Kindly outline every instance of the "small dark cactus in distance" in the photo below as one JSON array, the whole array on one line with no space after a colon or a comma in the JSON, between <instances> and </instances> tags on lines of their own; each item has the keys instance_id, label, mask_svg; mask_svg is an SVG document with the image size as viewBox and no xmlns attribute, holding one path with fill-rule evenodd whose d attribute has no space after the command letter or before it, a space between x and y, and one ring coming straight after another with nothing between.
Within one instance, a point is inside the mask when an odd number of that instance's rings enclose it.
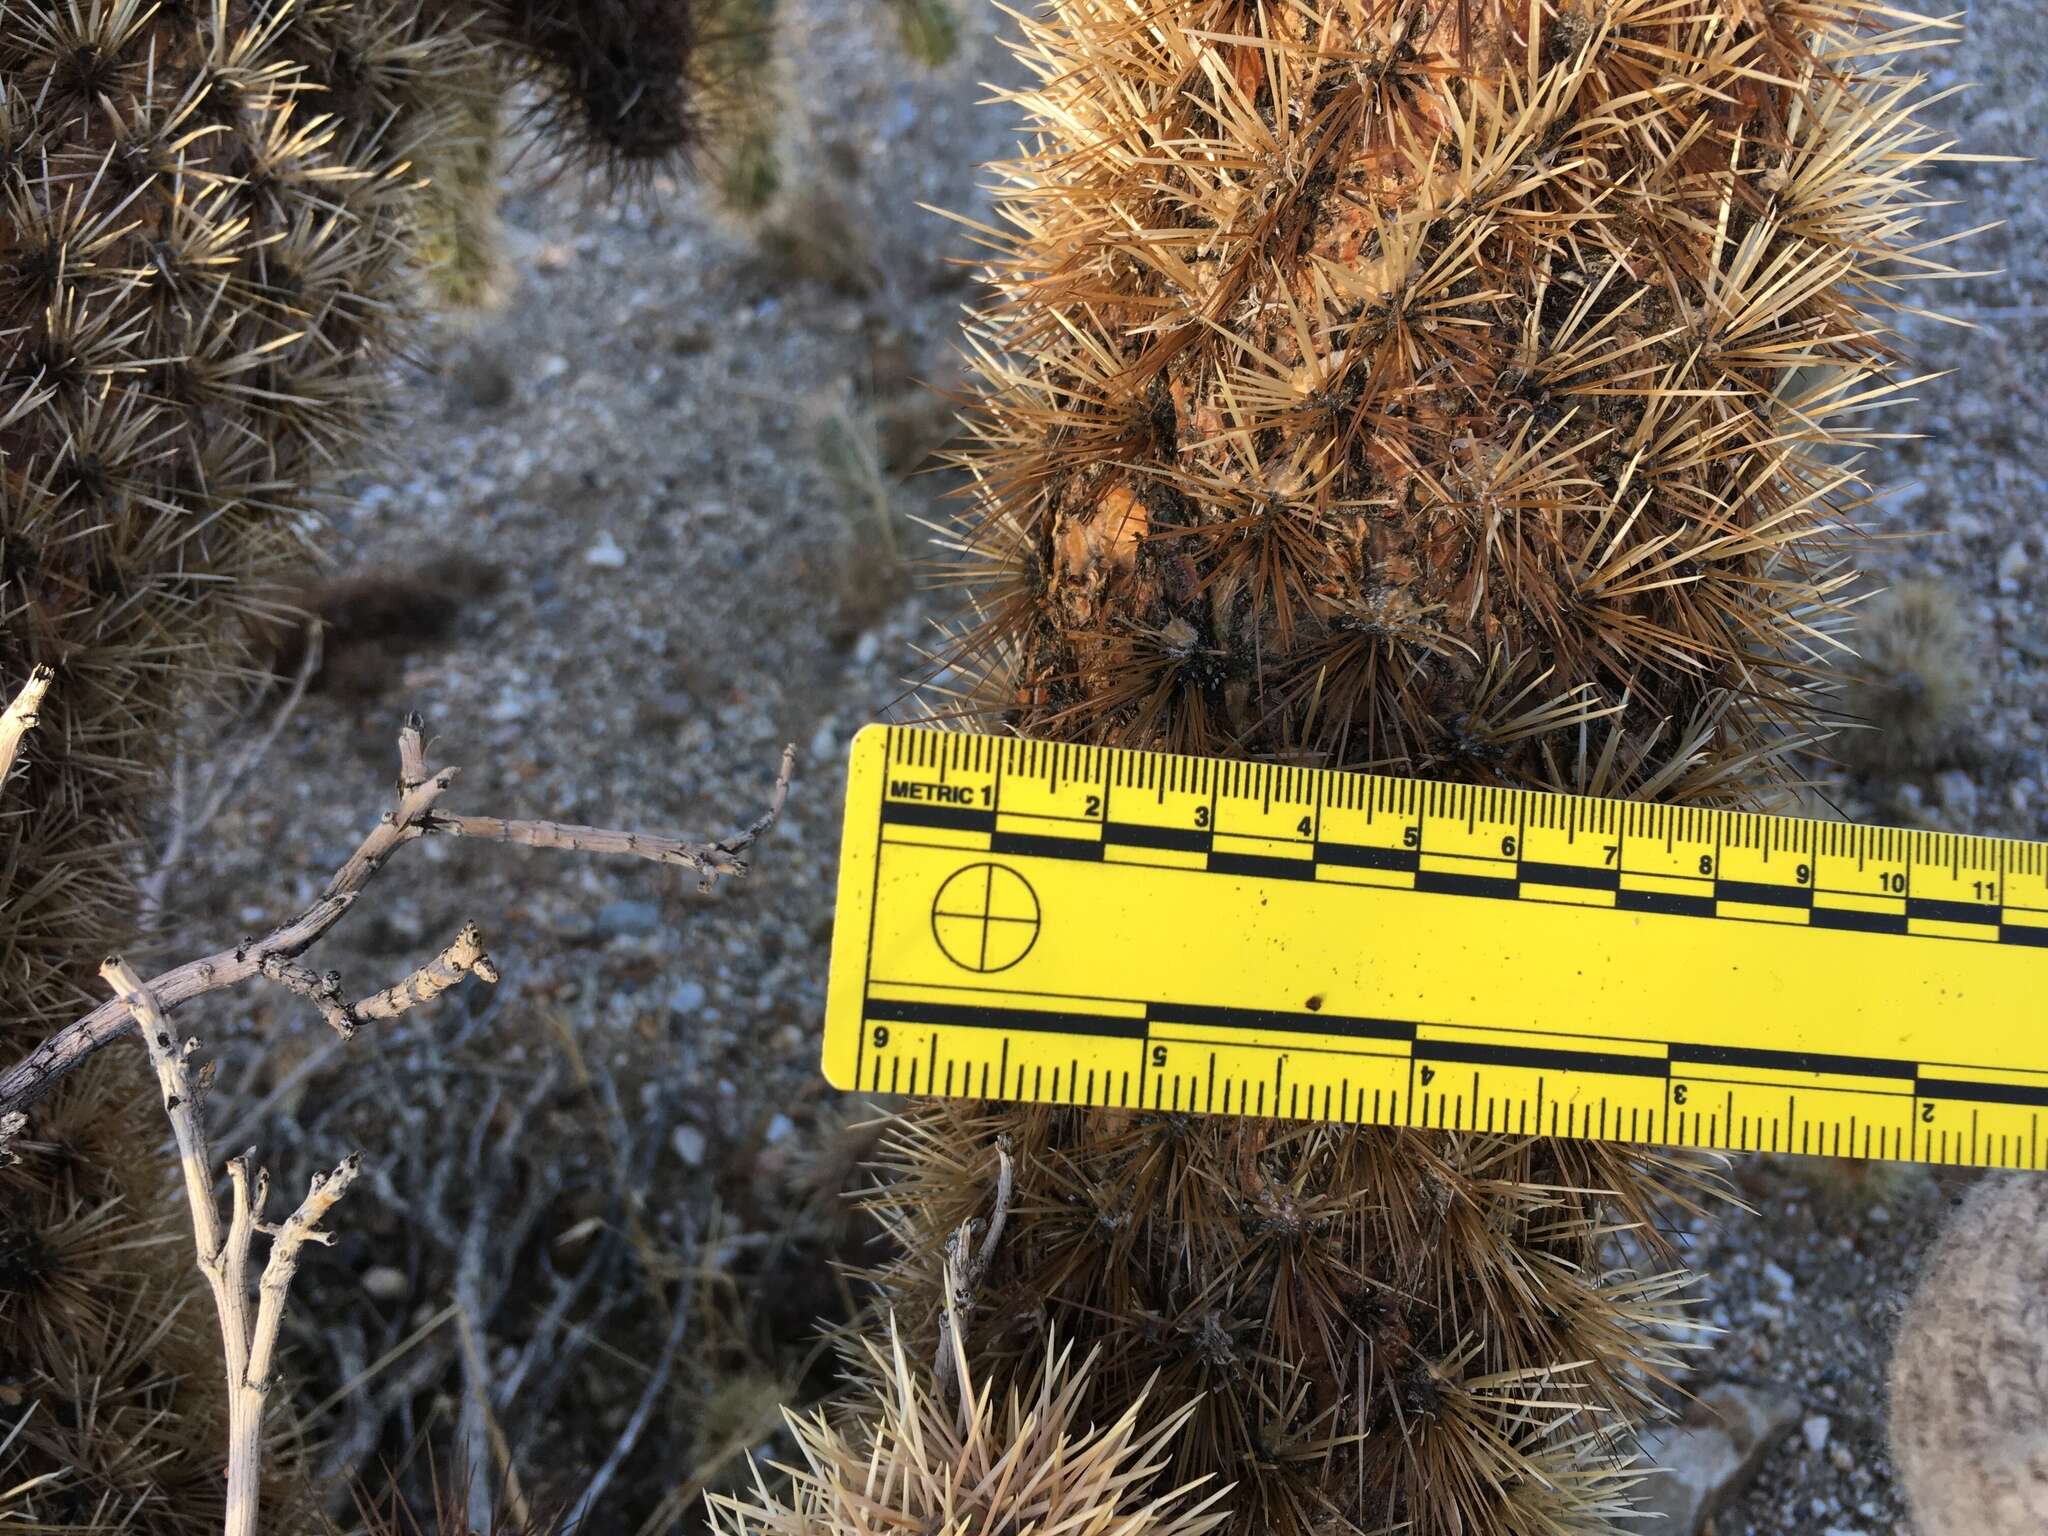
<instances>
[{"instance_id":1,"label":"small dark cactus in distance","mask_svg":"<svg viewBox=\"0 0 2048 1536\"><path fill-rule=\"evenodd\" d=\"M1941 149L1915 117L1918 49L1941 29L1877 5L1383 0L1271 5L1242 0L1056 0L1021 21L1027 149L999 167L989 306L970 335L979 363L958 571L977 607L946 659L978 684L964 708L1037 737L1705 803L1756 804L1790 776L1777 766L1828 697L1859 483L1841 453L1890 384L1898 285L1943 270L1920 239L1918 170ZM1628 1147L1007 1106L924 1105L898 1126L880 1206L903 1250L880 1277L904 1324L935 1341L943 1301L936 1256L963 1221L987 1214L1001 1137L1016 1150L1015 1206L964 1326L979 1378L1029 1369L1041 1317L1102 1356L1087 1414L1112 1419L1155 1371L1164 1405L1196 1404L1168 1476L1234 1482L1232 1531L1403 1530L1413 1536L1572 1536L1624 1528L1629 1432L1670 1361L1663 1324L1682 1284L1649 1229L1665 1195L1700 1188L1686 1161Z\"/></svg>"},{"instance_id":2,"label":"small dark cactus in distance","mask_svg":"<svg viewBox=\"0 0 2048 1536\"><path fill-rule=\"evenodd\" d=\"M736 91L759 83L772 41L775 0L446 0L473 9L478 23L509 67L531 86L544 138L615 182L630 181L687 162L711 146L721 109L730 111Z\"/></svg>"}]
</instances>

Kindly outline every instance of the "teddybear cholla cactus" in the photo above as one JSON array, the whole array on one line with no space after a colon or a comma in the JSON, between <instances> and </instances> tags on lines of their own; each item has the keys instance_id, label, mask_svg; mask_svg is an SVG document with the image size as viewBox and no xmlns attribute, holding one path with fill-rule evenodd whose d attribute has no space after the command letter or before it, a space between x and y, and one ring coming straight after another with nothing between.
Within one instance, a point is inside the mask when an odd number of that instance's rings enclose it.
<instances>
[{"instance_id":1,"label":"teddybear cholla cactus","mask_svg":"<svg viewBox=\"0 0 2048 1536\"><path fill-rule=\"evenodd\" d=\"M1038 137L999 173L992 304L979 322L973 501L957 540L980 610L948 659L981 685L967 703L1039 736L1697 801L1741 802L1766 788L1823 696L1854 479L1840 461L1855 415L1887 393L1887 312L1902 282L1940 269L1916 239L1916 171L1934 152L1892 57L1929 39L1932 24L1860 4L1349 0L1273 6L1240 0L1056 0L1025 26L1020 53L1037 84L1016 94ZM990 1200L999 1135L1016 1147L1016 1204L968 1325L984 1371L1027 1358L1038 1313L1104 1352L1090 1413L1105 1417L1155 1368L1166 1400L1199 1402L1172 1476L1219 1475L1245 1532L1402 1528L1416 1536L1606 1530L1627 1500L1613 1451L1664 1361L1657 1339L1678 1278L1631 1272L1612 1237L1643 1225L1683 1166L1621 1149L1102 1113L930 1107L899 1130L885 1209L907 1256L884 1276L897 1306L933 1336L940 1307L933 1254Z\"/></svg>"},{"instance_id":2,"label":"teddybear cholla cactus","mask_svg":"<svg viewBox=\"0 0 2048 1536\"><path fill-rule=\"evenodd\" d=\"M38 1017L81 996L66 966L92 962L77 946L110 925L76 920L81 899L117 907L136 789L152 784L190 681L219 674L237 608L252 604L298 541L309 490L360 431L377 384L406 259L406 156L432 122L420 94L441 62L420 35L417 7L30 5L0 2L0 308L8 393L0 409L0 511L6 531L0 674L18 681L38 661L61 668L7 835L17 843L0 970L10 977L10 1008ZM23 881L24 867L66 871L59 891Z\"/></svg>"},{"instance_id":3,"label":"teddybear cholla cactus","mask_svg":"<svg viewBox=\"0 0 2048 1536\"><path fill-rule=\"evenodd\" d=\"M930 1105L903 1120L886 1157L896 1176L878 1202L904 1257L881 1277L919 1341L933 1339L941 1303L929 1260L964 1223L987 1215L1001 1142L1013 1148L1016 1201L965 1326L976 1367L994 1379L1031 1365L1047 1322L1102 1349L1083 1417L1112 1418L1156 1375L1155 1400L1194 1415L1175 1448L1170 1479L1232 1482L1233 1532L1319 1532L1333 1515L1366 1530L1532 1532L1604 1530L1627 1509L1628 1453L1618 1411L1640 1411L1672 1358L1651 1330L1677 1320L1682 1272L1642 1276L1622 1265L1610 1240L1617 1230L1646 1223L1667 1171L1650 1155L1585 1144L1451 1139L1204 1118Z\"/></svg>"},{"instance_id":4,"label":"teddybear cholla cactus","mask_svg":"<svg viewBox=\"0 0 2048 1536\"><path fill-rule=\"evenodd\" d=\"M1988 1176L1966 1198L1931 1259L1927 1276L1904 1314L1891 1369L1890 1435L1894 1464L1920 1536L2025 1536L2048 1528L2048 1182L2037 1175Z\"/></svg>"},{"instance_id":5,"label":"teddybear cholla cactus","mask_svg":"<svg viewBox=\"0 0 2048 1536\"><path fill-rule=\"evenodd\" d=\"M788 1419L803 1459L785 1492L758 1483L756 1501L714 1495L709 1502L713 1531L734 1536L859 1536L882 1532L1113 1532L1120 1536L1202 1536L1224 1518L1214 1507L1226 1491L1212 1487L1160 1488L1166 1448L1185 1425L1188 1412L1158 1413L1141 1388L1111 1420L1091 1420L1084 1407L1093 1359L1076 1366L1070 1348L1038 1339L1040 1365L1027 1385L1000 1393L956 1375L953 1388L938 1385L892 1334L887 1350L868 1344L863 1365L869 1388L843 1424L822 1413Z\"/></svg>"}]
</instances>

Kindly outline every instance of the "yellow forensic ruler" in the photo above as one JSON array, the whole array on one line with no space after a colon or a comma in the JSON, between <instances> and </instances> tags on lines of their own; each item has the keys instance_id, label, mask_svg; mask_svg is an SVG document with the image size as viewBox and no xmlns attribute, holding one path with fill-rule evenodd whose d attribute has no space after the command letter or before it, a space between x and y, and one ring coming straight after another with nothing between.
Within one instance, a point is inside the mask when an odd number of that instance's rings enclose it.
<instances>
[{"instance_id":1,"label":"yellow forensic ruler","mask_svg":"<svg viewBox=\"0 0 2048 1536\"><path fill-rule=\"evenodd\" d=\"M871 726L853 744L824 1049L826 1077L844 1089L1544 1135L2037 1169L2048 1162L2048 845L1083 747L926 729Z\"/></svg>"}]
</instances>

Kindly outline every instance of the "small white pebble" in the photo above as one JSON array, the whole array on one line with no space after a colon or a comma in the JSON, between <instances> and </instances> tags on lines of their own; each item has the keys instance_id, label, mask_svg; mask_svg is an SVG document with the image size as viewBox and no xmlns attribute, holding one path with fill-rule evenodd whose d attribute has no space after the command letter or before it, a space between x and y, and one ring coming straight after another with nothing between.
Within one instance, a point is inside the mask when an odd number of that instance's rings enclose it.
<instances>
[{"instance_id":1,"label":"small white pebble","mask_svg":"<svg viewBox=\"0 0 2048 1536\"><path fill-rule=\"evenodd\" d=\"M1826 1415L1814 1415L1804 1419L1801 1426L1803 1435L1810 1450L1816 1453L1821 1452L1827 1446L1831 1429L1831 1421Z\"/></svg>"},{"instance_id":2,"label":"small white pebble","mask_svg":"<svg viewBox=\"0 0 2048 1536\"><path fill-rule=\"evenodd\" d=\"M770 1121L764 1133L764 1139L767 1144L774 1145L786 1139L795 1129L794 1123L787 1115L778 1113Z\"/></svg>"},{"instance_id":3,"label":"small white pebble","mask_svg":"<svg viewBox=\"0 0 2048 1536\"><path fill-rule=\"evenodd\" d=\"M364 1291L374 1300L390 1302L402 1299L408 1294L410 1287L404 1272L390 1266L376 1265L363 1272L360 1282Z\"/></svg>"},{"instance_id":4,"label":"small white pebble","mask_svg":"<svg viewBox=\"0 0 2048 1536\"><path fill-rule=\"evenodd\" d=\"M1796 1292L1796 1281L1790 1273L1773 1261L1767 1260L1762 1264L1762 1275L1765 1281L1776 1293L1781 1300L1790 1300Z\"/></svg>"},{"instance_id":5,"label":"small white pebble","mask_svg":"<svg viewBox=\"0 0 2048 1536\"><path fill-rule=\"evenodd\" d=\"M1996 570L1997 577L2002 587L2009 583L2016 586L2019 576L2028 568L2030 557L2023 541L2016 539L2009 544L2000 557Z\"/></svg>"},{"instance_id":6,"label":"small white pebble","mask_svg":"<svg viewBox=\"0 0 2048 1536\"><path fill-rule=\"evenodd\" d=\"M513 723L524 719L528 712L529 702L528 697L506 688L485 712L487 718L495 723L504 724Z\"/></svg>"},{"instance_id":7,"label":"small white pebble","mask_svg":"<svg viewBox=\"0 0 2048 1536\"><path fill-rule=\"evenodd\" d=\"M706 1150L706 1139L703 1132L694 1126L678 1125L672 1133L671 1143L679 1158L688 1166L693 1168L702 1167Z\"/></svg>"},{"instance_id":8,"label":"small white pebble","mask_svg":"<svg viewBox=\"0 0 2048 1536\"><path fill-rule=\"evenodd\" d=\"M585 551L584 558L586 565L604 569L617 569L625 566L628 558L626 553L608 530L601 533L596 541Z\"/></svg>"}]
</instances>

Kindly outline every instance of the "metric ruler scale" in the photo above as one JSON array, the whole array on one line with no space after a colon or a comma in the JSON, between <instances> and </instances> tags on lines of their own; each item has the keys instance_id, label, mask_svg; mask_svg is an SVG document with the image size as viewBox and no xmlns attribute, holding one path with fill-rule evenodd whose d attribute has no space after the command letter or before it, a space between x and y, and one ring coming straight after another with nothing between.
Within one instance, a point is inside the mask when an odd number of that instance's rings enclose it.
<instances>
[{"instance_id":1,"label":"metric ruler scale","mask_svg":"<svg viewBox=\"0 0 2048 1536\"><path fill-rule=\"evenodd\" d=\"M853 742L824 1049L825 1075L842 1089L1497 1132L2039 1169L2048 1162L2048 845L1046 743L921 728L869 726Z\"/></svg>"}]
</instances>

